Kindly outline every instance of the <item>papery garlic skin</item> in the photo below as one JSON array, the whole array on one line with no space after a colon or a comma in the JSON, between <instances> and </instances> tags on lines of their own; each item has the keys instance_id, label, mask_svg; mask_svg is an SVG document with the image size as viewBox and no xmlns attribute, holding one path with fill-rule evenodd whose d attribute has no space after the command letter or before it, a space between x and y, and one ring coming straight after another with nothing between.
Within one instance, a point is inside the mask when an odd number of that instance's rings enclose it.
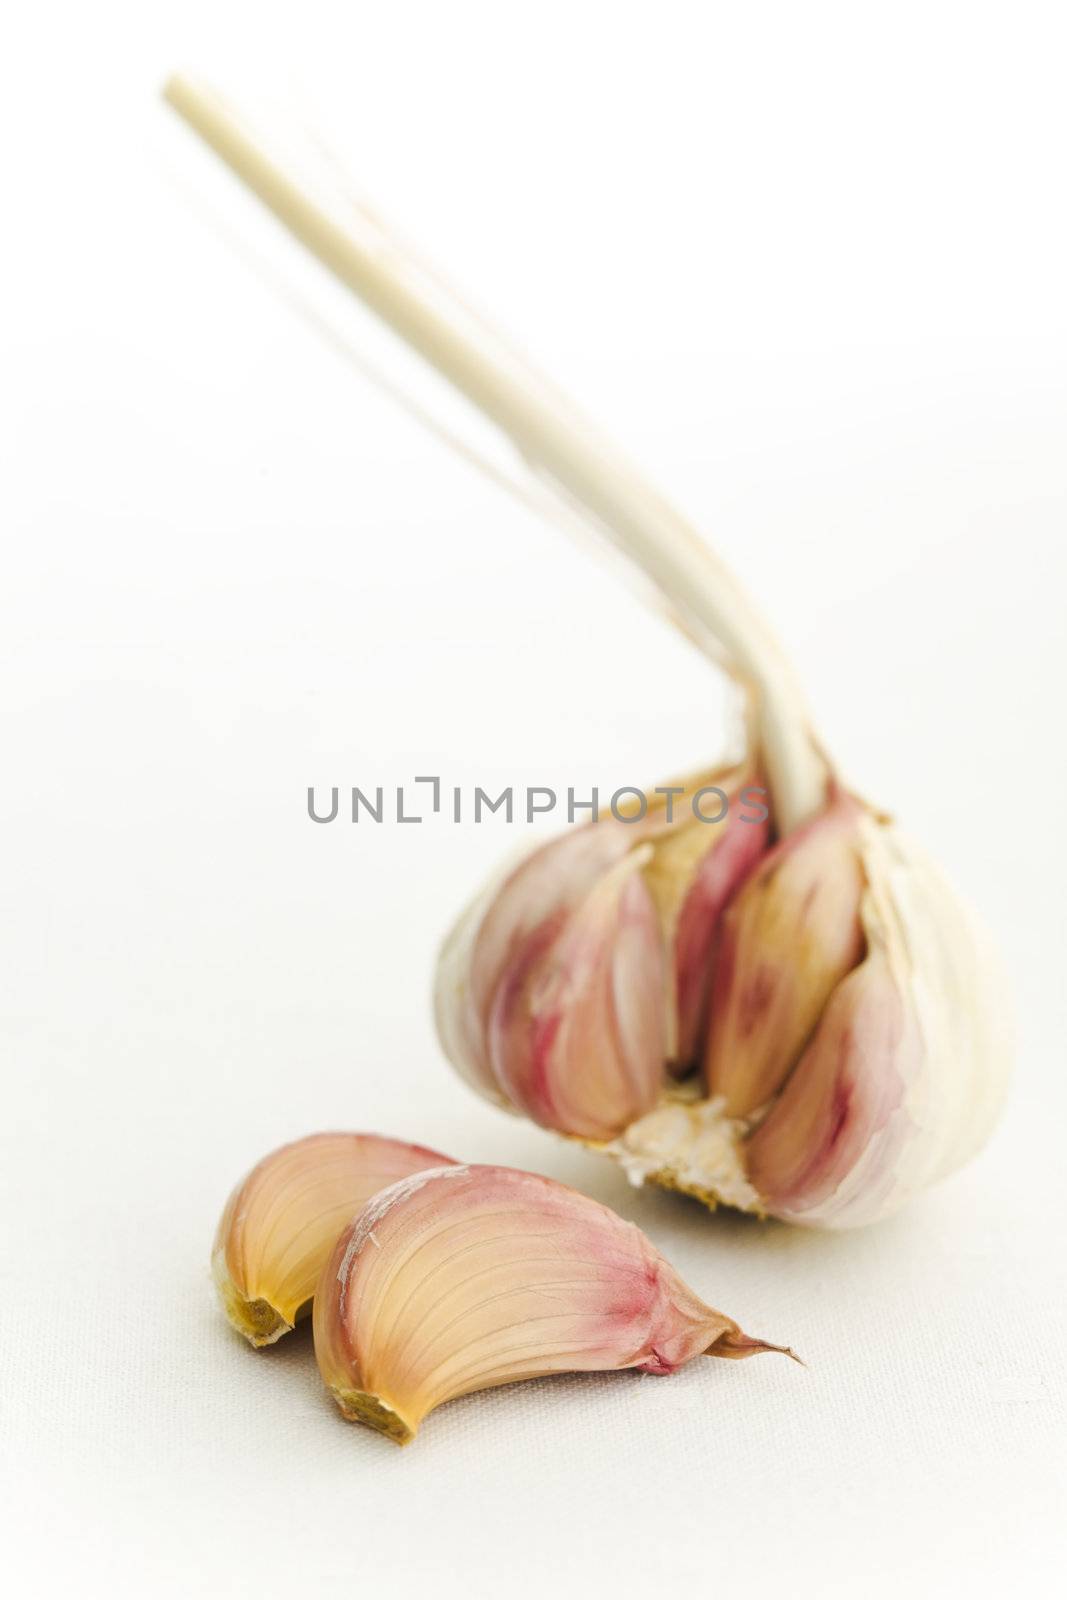
<instances>
[{"instance_id":1,"label":"papery garlic skin","mask_svg":"<svg viewBox=\"0 0 1067 1600\"><path fill-rule=\"evenodd\" d=\"M700 1354L737 1358L780 1348L747 1337L734 1321L704 1304L636 1227L592 1200L552 1180L507 1168L453 1166L404 1179L371 1200L333 1248L314 1298L314 1347L322 1375L346 1419L363 1421L401 1444L409 1441L431 1409L469 1392L556 1373L635 1369L663 1376Z\"/></svg>"},{"instance_id":2,"label":"papery garlic skin","mask_svg":"<svg viewBox=\"0 0 1067 1600\"><path fill-rule=\"evenodd\" d=\"M688 1066L694 1058L707 1001L709 956L724 905L767 845L766 814L742 815L738 800L754 779L749 768L689 779L668 808L661 799L627 821L608 814L539 848L497 880L467 910L446 939L438 962L434 1009L442 1047L461 1075L479 1092L559 1132L605 1142L656 1106L668 1064ZM719 821L701 821L691 808L694 796L712 787L728 796Z\"/></svg>"},{"instance_id":3,"label":"papery garlic skin","mask_svg":"<svg viewBox=\"0 0 1067 1600\"><path fill-rule=\"evenodd\" d=\"M338 1235L367 1200L399 1179L417 1171L450 1164L450 1158L432 1150L370 1133L317 1133L281 1147L260 1161L232 1192L219 1222L212 1254L213 1278L230 1323L257 1348L277 1342L307 1312L324 1263Z\"/></svg>"}]
</instances>

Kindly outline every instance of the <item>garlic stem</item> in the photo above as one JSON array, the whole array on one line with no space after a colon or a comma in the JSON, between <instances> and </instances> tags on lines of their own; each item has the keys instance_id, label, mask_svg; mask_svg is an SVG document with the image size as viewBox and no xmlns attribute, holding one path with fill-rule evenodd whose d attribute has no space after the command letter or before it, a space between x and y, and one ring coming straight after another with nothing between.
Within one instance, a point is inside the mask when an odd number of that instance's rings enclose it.
<instances>
[{"instance_id":1,"label":"garlic stem","mask_svg":"<svg viewBox=\"0 0 1067 1600\"><path fill-rule=\"evenodd\" d=\"M813 743L800 690L769 631L733 577L684 518L594 431L586 419L392 238L379 221L345 194L298 178L292 164L275 155L215 93L178 74L165 85L164 98L287 227L330 270L505 433L531 468L552 481L568 500L577 501L661 592L688 632L709 655L719 645L754 691L759 739L779 832L787 833L823 808L827 769Z\"/></svg>"}]
</instances>

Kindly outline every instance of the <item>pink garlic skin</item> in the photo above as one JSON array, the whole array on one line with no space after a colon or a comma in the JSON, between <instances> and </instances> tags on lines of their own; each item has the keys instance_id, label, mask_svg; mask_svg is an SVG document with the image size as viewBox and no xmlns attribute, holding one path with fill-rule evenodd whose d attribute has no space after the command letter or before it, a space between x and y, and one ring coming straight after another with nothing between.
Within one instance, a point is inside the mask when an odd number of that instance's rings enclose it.
<instances>
[{"instance_id":1,"label":"pink garlic skin","mask_svg":"<svg viewBox=\"0 0 1067 1600\"><path fill-rule=\"evenodd\" d=\"M704 1303L636 1227L581 1193L546 1178L504 1167L476 1166L434 1169L403 1180L372 1199L338 1240L317 1287L313 1312L316 1356L324 1379L347 1418L365 1421L403 1444L413 1437L424 1417L438 1405L469 1392L554 1373L635 1370L666 1376L701 1353L736 1359L778 1348L750 1338L730 1319Z\"/></svg>"},{"instance_id":2,"label":"pink garlic skin","mask_svg":"<svg viewBox=\"0 0 1067 1600\"><path fill-rule=\"evenodd\" d=\"M595 1140L604 1139L654 1106L661 1086L665 1046L663 1001L667 974L659 923L652 900L640 874L640 854L631 854L609 870L555 933L551 921L533 937L501 978L488 1018L487 1043L496 1078L511 1103L541 1125Z\"/></svg>"},{"instance_id":3,"label":"pink garlic skin","mask_svg":"<svg viewBox=\"0 0 1067 1600\"><path fill-rule=\"evenodd\" d=\"M766 851L769 837L769 820L747 821L734 807L725 823L724 836L707 852L682 906L674 936L673 957L677 1034L672 1060L683 1072L698 1060L707 1022L716 946L725 909Z\"/></svg>"},{"instance_id":4,"label":"pink garlic skin","mask_svg":"<svg viewBox=\"0 0 1067 1600\"><path fill-rule=\"evenodd\" d=\"M769 1213L786 1220L827 1228L863 1226L893 1214L917 1193L961 1167L985 1142L1001 1111L1011 1068L1013 1031L1000 964L985 933L932 864L894 825L865 811L857 826L865 884L861 912L866 954L860 964L837 985L793 1073L746 1145L747 1170Z\"/></svg>"},{"instance_id":5,"label":"pink garlic skin","mask_svg":"<svg viewBox=\"0 0 1067 1600\"><path fill-rule=\"evenodd\" d=\"M500 986L508 980L509 970L532 968L538 956L546 955L572 912L600 878L626 855L636 842L634 831L622 825L608 823L579 828L535 849L516 866L495 881L469 906L449 935L440 954L435 992L435 1013L438 1033L447 1056L463 1077L482 1094L510 1106L493 1065L488 1038L488 1023Z\"/></svg>"},{"instance_id":6,"label":"pink garlic skin","mask_svg":"<svg viewBox=\"0 0 1067 1600\"><path fill-rule=\"evenodd\" d=\"M713 981L704 1075L711 1095L723 1095L728 1116L747 1115L765 1104L780 1089L820 1019L834 988L862 959L865 946L859 907L864 886L859 831L863 810L857 801L838 791L824 813L775 845L746 879L723 917Z\"/></svg>"},{"instance_id":7,"label":"pink garlic skin","mask_svg":"<svg viewBox=\"0 0 1067 1600\"><path fill-rule=\"evenodd\" d=\"M595 1141L608 1141L657 1105L669 1064L693 1064L707 1003L711 956L723 907L766 846L767 823L742 816L738 793L753 777L749 771L718 778L732 795L732 807L723 822L696 821L686 798L677 803L669 824L661 802L638 821L605 816L538 849L472 904L446 940L439 963L435 996L437 1029L445 1052L473 1088L548 1128Z\"/></svg>"},{"instance_id":8,"label":"pink garlic skin","mask_svg":"<svg viewBox=\"0 0 1067 1600\"><path fill-rule=\"evenodd\" d=\"M861 1163L865 1164L863 1206L879 1214L890 1194L900 1152L915 1130L905 1104L908 1085L920 1072L922 1043L904 992L896 985L884 950L876 950L835 989L814 1037L769 1114L747 1144L747 1173L769 1209L777 1216L800 1222L820 1208L824 1224L844 1212L849 1183Z\"/></svg>"}]
</instances>

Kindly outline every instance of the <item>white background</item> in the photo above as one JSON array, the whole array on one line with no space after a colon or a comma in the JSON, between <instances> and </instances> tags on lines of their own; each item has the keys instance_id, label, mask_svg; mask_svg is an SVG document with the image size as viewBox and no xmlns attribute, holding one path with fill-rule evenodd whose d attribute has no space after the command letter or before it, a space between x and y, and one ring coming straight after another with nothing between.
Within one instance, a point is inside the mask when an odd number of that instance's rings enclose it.
<instances>
[{"instance_id":1,"label":"white background","mask_svg":"<svg viewBox=\"0 0 1067 1600\"><path fill-rule=\"evenodd\" d=\"M19 1594L774 1595L1049 1593L1062 1579L1064 1267L1063 602L1067 343L1061 10L1031 4L414 4L223 8L183 4L22 7L0 50L3 186L0 789L4 1084L0 1376L5 1571ZM468 437L468 419L266 218L156 100L164 73L187 62L241 96L265 95L321 127L359 184L619 439L703 527L776 624L849 778L923 838L999 934L1020 1012L1017 1079L1006 1119L982 1159L889 1225L841 1238L754 1224L627 1188L615 1170L479 1103L441 1061L426 1003L435 947L452 915L523 828L312 826L306 785L394 784L436 770L450 783L649 784L719 753L725 697L711 672L604 564L481 478L366 379L352 355L377 362ZM329 1126L375 1129L570 1179L638 1220L706 1297L809 1362L700 1363L671 1379L561 1379L477 1396L436 1413L408 1451L340 1421L321 1389L306 1333L260 1355L231 1335L211 1298L207 1252L225 1192L251 1162L285 1138Z\"/></svg>"}]
</instances>

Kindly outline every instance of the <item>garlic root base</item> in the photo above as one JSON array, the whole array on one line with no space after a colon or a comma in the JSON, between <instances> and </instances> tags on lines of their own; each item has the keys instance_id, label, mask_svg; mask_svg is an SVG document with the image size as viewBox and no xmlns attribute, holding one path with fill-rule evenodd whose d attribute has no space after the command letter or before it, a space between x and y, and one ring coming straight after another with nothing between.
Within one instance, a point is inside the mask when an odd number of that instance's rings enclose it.
<instances>
[{"instance_id":1,"label":"garlic root base","mask_svg":"<svg viewBox=\"0 0 1067 1600\"><path fill-rule=\"evenodd\" d=\"M408 1444L415 1436L415 1431L397 1412L378 1396L363 1390L353 1389L331 1389L345 1420L365 1424L400 1445Z\"/></svg>"},{"instance_id":2,"label":"garlic root base","mask_svg":"<svg viewBox=\"0 0 1067 1600\"><path fill-rule=\"evenodd\" d=\"M749 1123L726 1115L724 1098L694 1099L692 1090L683 1085L666 1091L658 1107L632 1123L619 1138L607 1143L589 1143L589 1147L610 1155L623 1169L633 1187L649 1184L693 1196L713 1211L720 1203L742 1212L766 1215L759 1194L746 1177L742 1145Z\"/></svg>"},{"instance_id":3,"label":"garlic root base","mask_svg":"<svg viewBox=\"0 0 1067 1600\"><path fill-rule=\"evenodd\" d=\"M212 1259L212 1273L219 1296L230 1324L255 1347L260 1348L274 1344L285 1334L292 1331L293 1326L264 1299L249 1300L242 1295L233 1282L226 1267L224 1250L217 1250Z\"/></svg>"}]
</instances>

